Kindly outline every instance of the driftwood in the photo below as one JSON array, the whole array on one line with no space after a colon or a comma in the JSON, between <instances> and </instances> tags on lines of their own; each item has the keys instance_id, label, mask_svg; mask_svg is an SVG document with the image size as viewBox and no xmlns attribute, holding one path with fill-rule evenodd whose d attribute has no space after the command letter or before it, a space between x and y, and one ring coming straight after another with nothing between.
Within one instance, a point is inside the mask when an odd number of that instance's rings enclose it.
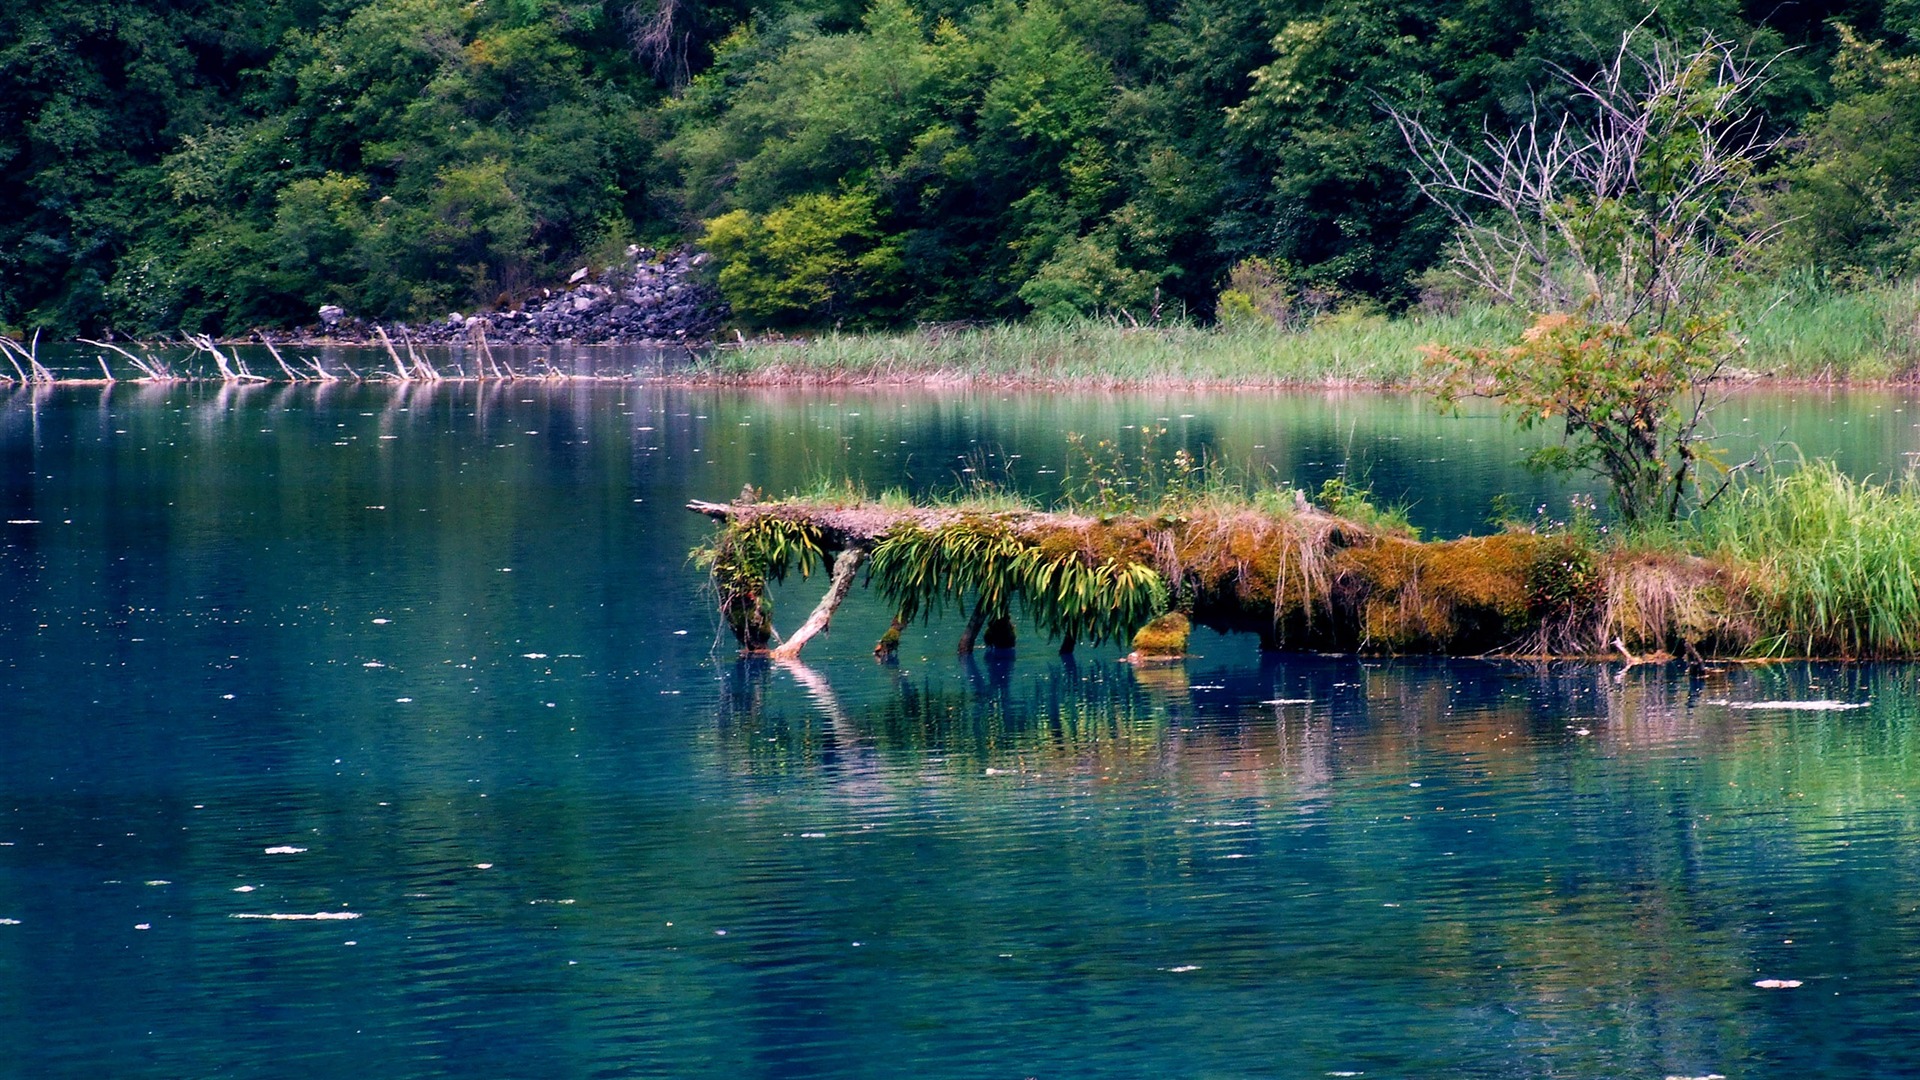
<instances>
[{"instance_id":1,"label":"driftwood","mask_svg":"<svg viewBox=\"0 0 1920 1080\"><path fill-rule=\"evenodd\" d=\"M815 636L827 630L832 616L851 590L860 565L866 557L865 548L851 547L841 551L835 559L828 590L804 624L770 654L777 659L797 658L802 647Z\"/></svg>"}]
</instances>

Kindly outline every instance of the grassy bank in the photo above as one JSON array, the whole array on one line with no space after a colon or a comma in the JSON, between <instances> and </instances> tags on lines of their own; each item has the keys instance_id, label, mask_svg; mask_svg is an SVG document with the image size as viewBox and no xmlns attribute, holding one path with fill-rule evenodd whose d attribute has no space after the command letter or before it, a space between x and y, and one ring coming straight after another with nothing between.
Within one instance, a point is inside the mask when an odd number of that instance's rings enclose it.
<instances>
[{"instance_id":1,"label":"grassy bank","mask_svg":"<svg viewBox=\"0 0 1920 1080\"><path fill-rule=\"evenodd\" d=\"M1107 515L1085 506L1048 511L999 499L927 503L825 491L775 502L694 506L726 523L708 555L727 619L748 651L765 650L775 638L765 583L831 563L840 597L860 574L900 612L876 651L883 652L905 622L942 609L967 614L963 652L985 627L987 644L1012 646L1016 617L1062 647L1128 639L1163 611L1176 611L1202 627L1257 634L1268 648L1386 653L1879 658L1920 656L1920 488L1856 481L1820 462L1792 472L1767 474L1677 526L1625 536L1588 527L1558 532L1513 528L1487 536L1424 542L1402 523L1333 485L1313 499L1292 490L1238 491L1215 484L1169 496L1152 507ZM838 600L831 591L808 624L824 628Z\"/></svg>"},{"instance_id":2,"label":"grassy bank","mask_svg":"<svg viewBox=\"0 0 1920 1080\"><path fill-rule=\"evenodd\" d=\"M1146 327L1099 320L929 328L905 333L829 333L805 339L758 341L718 350L686 372L691 379L754 384L987 382L1086 388L1177 385L1252 387L1409 385L1420 374L1420 347L1434 342L1463 347L1509 344L1529 321L1522 312L1470 307L1456 314L1411 314L1399 317L1346 313L1319 318L1297 328L1247 324L1223 329L1180 324ZM1909 378L1920 366L1920 284L1910 283L1847 291L1784 282L1750 294L1739 303L1735 320L1749 347L1739 366L1756 374L1784 379L1876 382Z\"/></svg>"}]
</instances>

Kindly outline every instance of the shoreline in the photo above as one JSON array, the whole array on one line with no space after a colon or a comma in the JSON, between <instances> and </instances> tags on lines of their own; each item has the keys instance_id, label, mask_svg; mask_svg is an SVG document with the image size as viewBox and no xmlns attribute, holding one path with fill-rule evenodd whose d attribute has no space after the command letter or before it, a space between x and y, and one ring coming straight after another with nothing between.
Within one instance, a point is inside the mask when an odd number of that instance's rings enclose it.
<instances>
[{"instance_id":1,"label":"shoreline","mask_svg":"<svg viewBox=\"0 0 1920 1080\"><path fill-rule=\"evenodd\" d=\"M0 391L33 388L192 385L262 386L325 385L482 385L492 383L537 383L642 384L681 389L933 391L991 390L1030 393L1138 393L1161 392L1285 394L1298 393L1421 393L1429 389L1426 381L1403 379L1326 378L1246 379L1159 377L1131 378L1070 377L1066 378L950 372L870 374L769 371L740 374L696 371L583 374L558 371L527 372L510 375L454 375L402 378L388 370L322 377L251 376L227 377L215 373L177 375L169 378L80 376L23 379L0 373ZM1886 377L1752 373L1725 377L1719 384L1726 393L1774 390L1895 390L1920 387L1920 371Z\"/></svg>"}]
</instances>

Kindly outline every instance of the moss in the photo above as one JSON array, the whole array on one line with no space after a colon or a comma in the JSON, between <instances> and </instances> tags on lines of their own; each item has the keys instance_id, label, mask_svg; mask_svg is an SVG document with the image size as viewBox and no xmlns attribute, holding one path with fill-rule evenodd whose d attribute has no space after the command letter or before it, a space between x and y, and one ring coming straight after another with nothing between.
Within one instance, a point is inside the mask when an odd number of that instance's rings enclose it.
<instances>
[{"instance_id":1,"label":"moss","mask_svg":"<svg viewBox=\"0 0 1920 1080\"><path fill-rule=\"evenodd\" d=\"M876 644L873 651L876 658L886 660L896 657L900 646L902 625L900 621L896 618Z\"/></svg>"},{"instance_id":2,"label":"moss","mask_svg":"<svg viewBox=\"0 0 1920 1080\"><path fill-rule=\"evenodd\" d=\"M1689 656L1750 652L1759 637L1756 575L1741 568L1679 553L1660 551L1616 552L1600 570L1603 612L1595 634L1598 649L1616 639L1632 653L1674 653Z\"/></svg>"},{"instance_id":3,"label":"moss","mask_svg":"<svg viewBox=\"0 0 1920 1080\"><path fill-rule=\"evenodd\" d=\"M873 544L869 580L900 612L874 652L884 659L897 651L902 623L946 608L978 612L967 640L983 633L988 648L1012 648L1012 615L1018 613L1049 639L1087 643L1132 639L1140 657L1183 655L1192 626L1259 634L1263 647L1471 654L1504 651L1542 655L1590 655L1611 650L1616 639L1633 654L1746 652L1758 647L1776 572L1717 555L1707 559L1668 547L1600 549L1583 534L1545 536L1521 530L1435 543L1300 506L1215 500L1182 507L1182 514L1095 520L1075 514L918 512L882 514L870 507L781 505L777 517L729 528L701 557L713 574L726 620L746 650L764 649L772 633L765 587L796 566L803 572L847 543ZM1183 614L1147 621L1172 605Z\"/></svg>"},{"instance_id":4,"label":"moss","mask_svg":"<svg viewBox=\"0 0 1920 1080\"><path fill-rule=\"evenodd\" d=\"M1185 656L1191 631L1191 623L1185 615L1178 612L1172 612L1155 618L1136 632L1132 642L1134 657L1146 660L1177 659Z\"/></svg>"},{"instance_id":5,"label":"moss","mask_svg":"<svg viewBox=\"0 0 1920 1080\"><path fill-rule=\"evenodd\" d=\"M1422 544L1398 537L1381 537L1340 551L1334 562L1336 604L1357 613L1358 647L1397 651L1485 652L1506 646L1525 629L1529 608L1528 582L1541 538L1524 532Z\"/></svg>"}]
</instances>

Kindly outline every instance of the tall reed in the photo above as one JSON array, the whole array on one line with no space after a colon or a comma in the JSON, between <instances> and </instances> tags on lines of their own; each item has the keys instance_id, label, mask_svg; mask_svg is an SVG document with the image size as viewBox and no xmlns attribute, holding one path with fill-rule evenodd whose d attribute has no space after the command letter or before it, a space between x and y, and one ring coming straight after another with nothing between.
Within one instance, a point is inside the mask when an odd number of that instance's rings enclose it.
<instances>
[{"instance_id":1,"label":"tall reed","mask_svg":"<svg viewBox=\"0 0 1920 1080\"><path fill-rule=\"evenodd\" d=\"M1732 492L1691 521L1692 542L1709 558L1736 562L1753 567L1762 652L1779 655L1910 656L1920 651L1920 491L1910 479L1892 483L1852 479L1830 462L1817 460L1789 473L1770 473Z\"/></svg>"},{"instance_id":2,"label":"tall reed","mask_svg":"<svg viewBox=\"0 0 1920 1080\"><path fill-rule=\"evenodd\" d=\"M897 334L827 334L813 339L758 342L714 352L691 371L694 376L767 383L973 380L1092 388L1167 385L1245 386L1358 385L1407 385L1420 371L1420 346L1436 341L1462 345L1493 344L1516 335L1523 322L1515 313L1474 307L1456 315L1395 317L1352 314L1328 316L1299 331L1264 324L1212 329L1185 324L1137 327L1105 321L1000 323L965 327L933 327Z\"/></svg>"}]
</instances>

